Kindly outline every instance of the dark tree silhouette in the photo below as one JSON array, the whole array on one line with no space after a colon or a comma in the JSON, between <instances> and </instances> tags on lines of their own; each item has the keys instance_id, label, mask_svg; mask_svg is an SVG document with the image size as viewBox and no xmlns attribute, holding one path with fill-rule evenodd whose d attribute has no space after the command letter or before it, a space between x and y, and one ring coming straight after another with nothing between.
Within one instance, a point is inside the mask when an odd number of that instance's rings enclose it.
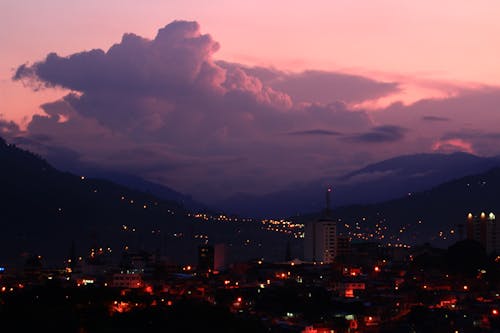
<instances>
[{"instance_id":1,"label":"dark tree silhouette","mask_svg":"<svg viewBox=\"0 0 500 333\"><path fill-rule=\"evenodd\" d=\"M462 275L466 277L473 277L477 275L478 269L485 269L488 265L488 257L484 248L479 242L470 239L466 239L455 243L448 248L445 257L446 263L449 270L453 273Z\"/></svg>"}]
</instances>

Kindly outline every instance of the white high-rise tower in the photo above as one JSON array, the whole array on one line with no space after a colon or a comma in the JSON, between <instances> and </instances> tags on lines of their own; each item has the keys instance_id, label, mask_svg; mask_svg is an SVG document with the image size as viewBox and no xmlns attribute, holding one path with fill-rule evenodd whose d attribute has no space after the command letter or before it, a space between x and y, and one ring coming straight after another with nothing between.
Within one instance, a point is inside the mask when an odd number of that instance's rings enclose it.
<instances>
[{"instance_id":1,"label":"white high-rise tower","mask_svg":"<svg viewBox=\"0 0 500 333\"><path fill-rule=\"evenodd\" d=\"M326 192L326 207L322 217L306 224L305 231L304 254L304 260L314 262L332 263L337 255L337 234L336 221L331 217L330 202L331 188L328 188Z\"/></svg>"}]
</instances>

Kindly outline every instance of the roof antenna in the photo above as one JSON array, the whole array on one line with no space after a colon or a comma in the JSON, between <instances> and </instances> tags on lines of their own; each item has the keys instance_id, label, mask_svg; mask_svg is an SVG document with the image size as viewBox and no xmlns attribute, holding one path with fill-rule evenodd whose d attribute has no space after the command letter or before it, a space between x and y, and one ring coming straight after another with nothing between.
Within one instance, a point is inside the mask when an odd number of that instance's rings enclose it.
<instances>
[{"instance_id":1,"label":"roof antenna","mask_svg":"<svg viewBox=\"0 0 500 333\"><path fill-rule=\"evenodd\" d=\"M330 195L332 190L331 187L328 187L326 193L326 203L325 214L326 216L330 216L331 214L331 208L330 206L331 202Z\"/></svg>"}]
</instances>

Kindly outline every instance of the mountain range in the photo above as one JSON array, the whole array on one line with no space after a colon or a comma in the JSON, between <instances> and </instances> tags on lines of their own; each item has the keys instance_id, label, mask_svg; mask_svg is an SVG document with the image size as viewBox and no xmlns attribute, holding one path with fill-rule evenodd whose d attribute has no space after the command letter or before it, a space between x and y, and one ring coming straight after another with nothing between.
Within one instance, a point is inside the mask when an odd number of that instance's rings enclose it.
<instances>
[{"instance_id":1,"label":"mountain range","mask_svg":"<svg viewBox=\"0 0 500 333\"><path fill-rule=\"evenodd\" d=\"M215 205L219 209L236 214L255 217L276 217L300 215L309 212L316 212L322 210L325 205L324 193L327 187L332 187L332 208L354 204L366 204L382 202L400 197L415 192L426 190L445 182L450 181L468 175L484 172L496 166L500 166L500 159L496 157L482 157L460 152L448 154L420 154L400 156L369 165L339 177L323 178L287 189L262 195L254 195L241 193Z\"/></svg>"},{"instance_id":2,"label":"mountain range","mask_svg":"<svg viewBox=\"0 0 500 333\"><path fill-rule=\"evenodd\" d=\"M111 249L118 256L125 246L138 250L159 251L162 255L180 261L195 262L197 245L208 243L227 243L234 259L265 257L272 260L283 260L286 248L292 245L292 256L300 258L302 254L302 240L293 239L288 235L263 230L259 219L247 219L248 222L222 222L212 219L205 220L193 217L200 210L187 208L186 203L190 198L166 187L125 175L108 175L113 181L59 171L41 157L6 142L0 138L0 265L14 261L18 263L31 255L43 255L48 261L61 263L68 255L74 243L83 256L93 248ZM333 215L337 220L339 233L351 236L354 241L368 235L385 235L377 240L383 243L416 244L430 242L437 246L445 246L464 237L463 225L467 214L494 213L500 211L500 169L497 158L485 158L463 153L449 154L425 154L402 156L370 165L339 178L333 189ZM247 208L250 214L239 214L240 218L270 212L269 217L287 218L302 223L316 219L325 206L325 179L304 186L244 201L234 207L204 212L213 216ZM122 185L132 181L137 182L129 187ZM263 206L252 209L259 204Z\"/></svg>"},{"instance_id":3,"label":"mountain range","mask_svg":"<svg viewBox=\"0 0 500 333\"><path fill-rule=\"evenodd\" d=\"M220 211L228 214L256 218L280 218L316 212L322 210L325 204L324 194L327 187L332 187L332 206L337 207L354 204L367 204L381 202L401 197L409 193L426 190L445 182L468 175L481 173L500 165L500 157L482 157L463 152L447 153L427 153L399 156L364 166L358 169L340 176L320 177L313 181L291 184L288 188L264 194L237 193L222 201L206 202L198 201L188 194L179 192L166 185L149 181L135 175L78 163L66 164L57 158L57 168L94 178L106 179L118 184L153 195L161 199L177 202L190 211Z\"/></svg>"},{"instance_id":4,"label":"mountain range","mask_svg":"<svg viewBox=\"0 0 500 333\"><path fill-rule=\"evenodd\" d=\"M265 254L271 259L282 260L290 236L262 230L259 223L243 222L226 223L215 220L206 221L192 217L194 213L180 203L160 198L150 193L131 188L106 180L59 171L39 156L10 144L0 138L0 266L8 264L18 266L32 256L42 256L48 265L61 265L69 258L72 248L76 248L78 255L84 257L99 249L109 252L109 257L116 259L125 251L144 251L160 253L163 257L178 263L196 263L198 245L207 244L225 243L229 248L228 261L260 257Z\"/></svg>"},{"instance_id":5,"label":"mountain range","mask_svg":"<svg viewBox=\"0 0 500 333\"><path fill-rule=\"evenodd\" d=\"M382 230L384 235L383 243L419 244L428 243L440 247L446 247L457 241L466 237L465 224L469 213L477 217L484 212L488 217L491 212L495 216L500 210L500 167L496 167L482 173L466 176L439 185L425 191L410 193L400 198L374 204L356 205L350 205L339 207L333 210L333 216L337 220L340 233L351 234L360 233L364 235L377 234L377 229ZM317 218L317 214L307 214L296 218L295 220L305 222Z\"/></svg>"}]
</instances>

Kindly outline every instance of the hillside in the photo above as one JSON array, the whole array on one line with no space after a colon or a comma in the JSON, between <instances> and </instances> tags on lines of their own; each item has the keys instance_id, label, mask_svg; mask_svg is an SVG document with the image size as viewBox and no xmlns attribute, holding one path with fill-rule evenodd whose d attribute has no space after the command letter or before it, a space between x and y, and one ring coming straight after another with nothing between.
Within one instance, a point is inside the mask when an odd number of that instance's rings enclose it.
<instances>
[{"instance_id":1,"label":"hillside","mask_svg":"<svg viewBox=\"0 0 500 333\"><path fill-rule=\"evenodd\" d=\"M183 223L188 221L186 213L180 205L169 201L159 201L151 195L129 189L104 180L88 178L58 171L36 155L1 142L0 147L0 197L2 217L2 239L0 257L5 261L27 253L40 254L51 260L62 253L69 253L70 245L73 240L81 250L93 247L115 247L130 242L137 242L133 245L141 246L139 233L158 228L170 231L184 227ZM135 227L137 235L121 231L125 226L131 230Z\"/></svg>"},{"instance_id":2,"label":"hillside","mask_svg":"<svg viewBox=\"0 0 500 333\"><path fill-rule=\"evenodd\" d=\"M257 224L201 222L179 204L172 201L161 200L150 194L135 190L107 181L58 171L41 158L29 152L8 144L0 138L0 219L1 223L0 244L0 264L21 264L29 255L42 255L47 264L60 264L69 257L72 244L76 245L78 255L84 256L93 248L110 248L113 256L120 256L126 245L131 250L141 250L156 251L176 262L196 262L196 247L203 242L222 242L232 246L231 250L234 259L261 256L265 253L273 254L285 248L286 239L279 235L263 232ZM247 239L252 240L252 244L248 245Z\"/></svg>"},{"instance_id":3,"label":"hillside","mask_svg":"<svg viewBox=\"0 0 500 333\"><path fill-rule=\"evenodd\" d=\"M362 205L348 205L336 208L333 215L340 220L339 226L342 233L361 233L365 235L385 234L384 243L393 243L420 244L427 242L440 247L447 246L465 236L465 228L462 233L460 225L465 223L467 214L471 212L475 216L482 212L495 214L500 212L500 168L494 168L486 172L475 175L466 176L456 180L444 183L426 191L410 193L400 198L376 204ZM298 220L305 221L315 218L315 214L299 216ZM382 228L382 232L376 230ZM387 232L383 229L387 227Z\"/></svg>"},{"instance_id":4,"label":"hillside","mask_svg":"<svg viewBox=\"0 0 500 333\"><path fill-rule=\"evenodd\" d=\"M371 204L399 198L409 192L424 191L445 182L469 175L484 172L496 166L500 166L500 159L493 157L481 157L465 153L453 153L451 154L419 154L399 156L366 166L342 176L320 179L299 185L295 185L287 189L262 195L254 195L243 193L234 196L215 206L232 213L248 216L259 217L270 216L279 217L300 214L317 211L324 207L324 189L328 186L333 186L334 190L332 201L333 206L337 207L354 204Z\"/></svg>"}]
</instances>

